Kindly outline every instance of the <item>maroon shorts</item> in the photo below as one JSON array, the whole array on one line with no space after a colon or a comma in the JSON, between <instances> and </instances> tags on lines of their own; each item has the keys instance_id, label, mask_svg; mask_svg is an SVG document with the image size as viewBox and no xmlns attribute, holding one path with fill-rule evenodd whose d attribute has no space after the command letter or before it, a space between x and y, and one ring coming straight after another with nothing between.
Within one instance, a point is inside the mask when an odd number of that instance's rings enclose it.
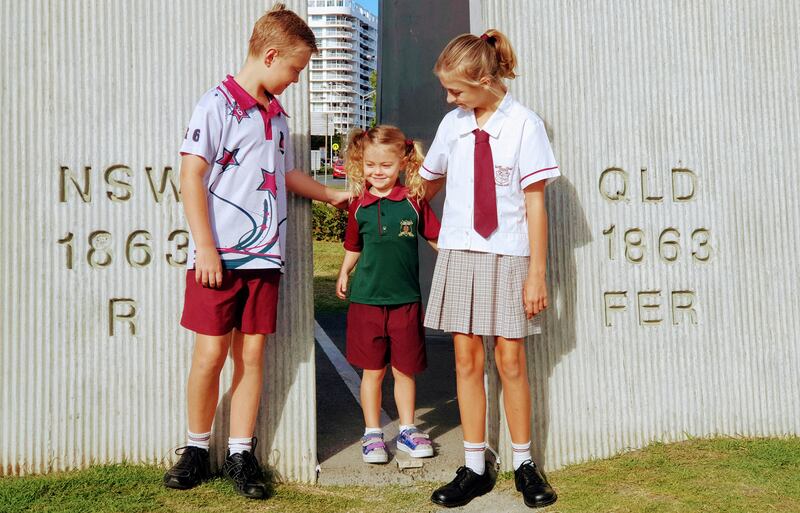
<instances>
[{"instance_id":1,"label":"maroon shorts","mask_svg":"<svg viewBox=\"0 0 800 513\"><path fill-rule=\"evenodd\" d=\"M422 308L420 303L415 303L387 306L380 306L355 303L350 303L347 316L346 355L349 362L358 367L370 370L384 369L388 364L406 374L413 374L423 371L427 366L424 332L422 321Z\"/></svg>"},{"instance_id":2,"label":"maroon shorts","mask_svg":"<svg viewBox=\"0 0 800 513\"><path fill-rule=\"evenodd\" d=\"M200 334L216 336L227 334L235 328L244 334L270 334L275 332L277 312L278 289L281 273L278 269L259 269L223 270L222 286L218 288L209 288L195 282L195 269L188 269L186 277L185 301L181 322L181 326Z\"/></svg>"}]
</instances>

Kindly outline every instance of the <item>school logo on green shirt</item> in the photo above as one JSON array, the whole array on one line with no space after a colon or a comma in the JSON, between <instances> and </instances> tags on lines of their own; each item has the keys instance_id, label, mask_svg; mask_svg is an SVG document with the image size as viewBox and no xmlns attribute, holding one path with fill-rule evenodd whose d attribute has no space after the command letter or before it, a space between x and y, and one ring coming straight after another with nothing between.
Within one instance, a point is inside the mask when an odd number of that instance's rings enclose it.
<instances>
[{"instance_id":1,"label":"school logo on green shirt","mask_svg":"<svg viewBox=\"0 0 800 513\"><path fill-rule=\"evenodd\" d=\"M401 230L398 236L403 237L410 237L412 238L416 236L413 232L413 220L400 220Z\"/></svg>"}]
</instances>

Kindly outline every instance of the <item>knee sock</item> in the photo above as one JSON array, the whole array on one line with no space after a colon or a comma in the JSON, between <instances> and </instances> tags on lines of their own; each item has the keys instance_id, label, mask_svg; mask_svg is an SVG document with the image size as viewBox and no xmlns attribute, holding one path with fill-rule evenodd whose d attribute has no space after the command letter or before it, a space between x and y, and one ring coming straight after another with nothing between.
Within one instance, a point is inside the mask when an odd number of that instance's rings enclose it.
<instances>
[{"instance_id":1,"label":"knee sock","mask_svg":"<svg viewBox=\"0 0 800 513\"><path fill-rule=\"evenodd\" d=\"M485 454L486 442L474 443L464 441L465 461L466 466L479 475L483 475L485 471Z\"/></svg>"},{"instance_id":2,"label":"knee sock","mask_svg":"<svg viewBox=\"0 0 800 513\"><path fill-rule=\"evenodd\" d=\"M203 449L207 451L209 450L209 444L211 433L210 431L206 433L194 433L190 431L187 431L187 446L197 447Z\"/></svg>"},{"instance_id":3,"label":"knee sock","mask_svg":"<svg viewBox=\"0 0 800 513\"><path fill-rule=\"evenodd\" d=\"M530 449L531 442L529 441L523 444L516 444L512 442L513 456L513 466L514 470L518 469L524 461L528 460L532 460Z\"/></svg>"}]
</instances>

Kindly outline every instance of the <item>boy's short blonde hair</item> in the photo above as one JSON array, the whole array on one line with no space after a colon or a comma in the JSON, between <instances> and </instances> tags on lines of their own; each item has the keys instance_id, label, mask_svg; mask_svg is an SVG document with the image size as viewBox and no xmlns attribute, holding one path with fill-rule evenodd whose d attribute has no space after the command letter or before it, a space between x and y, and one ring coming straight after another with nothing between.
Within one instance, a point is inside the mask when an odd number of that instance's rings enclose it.
<instances>
[{"instance_id":1,"label":"boy's short blonde hair","mask_svg":"<svg viewBox=\"0 0 800 513\"><path fill-rule=\"evenodd\" d=\"M249 48L248 52L250 56L258 57L269 47L280 49L295 49L299 43L306 46L315 54L318 50L314 34L305 21L292 11L287 9L283 3L276 3L272 9L259 18L255 24L249 42Z\"/></svg>"}]
</instances>

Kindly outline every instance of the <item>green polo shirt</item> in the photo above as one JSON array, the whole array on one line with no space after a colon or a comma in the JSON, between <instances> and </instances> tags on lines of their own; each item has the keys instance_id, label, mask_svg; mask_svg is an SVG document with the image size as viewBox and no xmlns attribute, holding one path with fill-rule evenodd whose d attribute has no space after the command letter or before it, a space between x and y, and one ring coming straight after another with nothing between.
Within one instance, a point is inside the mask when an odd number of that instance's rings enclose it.
<instances>
[{"instance_id":1,"label":"green polo shirt","mask_svg":"<svg viewBox=\"0 0 800 513\"><path fill-rule=\"evenodd\" d=\"M378 197L367 191L350 205L344 244L345 249L361 253L355 273L350 284L350 302L375 305L396 305L421 301L419 278L418 236L431 240L438 239L440 223L426 201L417 201L409 197L406 187L396 185L386 197Z\"/></svg>"}]
</instances>

